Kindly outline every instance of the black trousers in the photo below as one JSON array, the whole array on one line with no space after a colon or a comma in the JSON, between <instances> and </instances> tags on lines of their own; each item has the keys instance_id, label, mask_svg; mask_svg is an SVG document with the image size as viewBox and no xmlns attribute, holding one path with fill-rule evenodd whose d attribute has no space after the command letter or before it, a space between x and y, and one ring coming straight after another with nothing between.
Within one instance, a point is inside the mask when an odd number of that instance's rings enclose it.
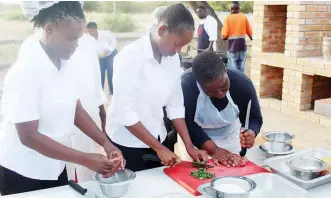
<instances>
[{"instance_id":1,"label":"black trousers","mask_svg":"<svg viewBox=\"0 0 331 198\"><path fill-rule=\"evenodd\" d=\"M3 195L8 195L27 192L32 191L39 190L56 187L67 185L68 185L68 181L67 172L65 168L63 172L62 172L58 179L59 180L37 180L25 177L19 174L1 166L0 167L0 194Z\"/></svg>"},{"instance_id":2,"label":"black trousers","mask_svg":"<svg viewBox=\"0 0 331 198\"><path fill-rule=\"evenodd\" d=\"M157 156L156 152L153 149L149 148L139 148L127 147L111 142L122 151L123 156L126 160L126 168L136 172L137 171L138 171L155 168L163 166L161 163L152 161L144 161L143 159L143 155L146 154L150 154L155 155ZM164 142L162 144L172 151L174 146L171 141L169 141L167 137Z\"/></svg>"}]
</instances>

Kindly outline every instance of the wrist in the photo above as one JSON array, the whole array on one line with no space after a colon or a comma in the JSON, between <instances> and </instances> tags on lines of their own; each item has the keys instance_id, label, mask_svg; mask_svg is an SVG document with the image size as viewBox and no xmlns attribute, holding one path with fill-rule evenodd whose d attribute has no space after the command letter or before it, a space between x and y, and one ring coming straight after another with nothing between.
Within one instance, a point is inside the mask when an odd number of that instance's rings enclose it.
<instances>
[{"instance_id":1,"label":"wrist","mask_svg":"<svg viewBox=\"0 0 331 198\"><path fill-rule=\"evenodd\" d=\"M86 167L86 164L88 164L89 157L88 153L86 153L80 152L80 153L76 162L75 163L79 164Z\"/></svg>"},{"instance_id":2,"label":"wrist","mask_svg":"<svg viewBox=\"0 0 331 198\"><path fill-rule=\"evenodd\" d=\"M158 153L163 150L166 149L167 149L164 145L160 144L160 145L155 146L157 147L151 148L157 153Z\"/></svg>"},{"instance_id":3,"label":"wrist","mask_svg":"<svg viewBox=\"0 0 331 198\"><path fill-rule=\"evenodd\" d=\"M208 155L213 155L216 151L218 147L217 146L212 140L209 140L205 142L205 143L200 147L208 153Z\"/></svg>"}]
</instances>

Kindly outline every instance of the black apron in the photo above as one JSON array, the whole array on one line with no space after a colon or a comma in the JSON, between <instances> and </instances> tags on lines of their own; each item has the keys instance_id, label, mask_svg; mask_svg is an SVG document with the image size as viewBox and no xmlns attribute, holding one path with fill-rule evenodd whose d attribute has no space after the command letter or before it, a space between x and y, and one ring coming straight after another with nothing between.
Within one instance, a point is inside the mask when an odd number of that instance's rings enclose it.
<instances>
[{"instance_id":1,"label":"black apron","mask_svg":"<svg viewBox=\"0 0 331 198\"><path fill-rule=\"evenodd\" d=\"M206 31L204 27L204 23L202 24L200 24L198 28L198 53L204 52L199 50L204 50L208 48L209 46L210 41L209 40L209 36Z\"/></svg>"}]
</instances>

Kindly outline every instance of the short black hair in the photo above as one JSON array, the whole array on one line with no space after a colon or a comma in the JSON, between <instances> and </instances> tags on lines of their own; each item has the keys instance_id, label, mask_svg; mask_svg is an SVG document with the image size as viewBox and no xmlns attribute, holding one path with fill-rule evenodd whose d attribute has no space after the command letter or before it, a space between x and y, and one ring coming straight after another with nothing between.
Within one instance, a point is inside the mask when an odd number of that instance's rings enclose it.
<instances>
[{"instance_id":1,"label":"short black hair","mask_svg":"<svg viewBox=\"0 0 331 198\"><path fill-rule=\"evenodd\" d=\"M215 80L226 72L226 69L224 64L220 57L215 53L213 52L208 51L200 53L194 58L192 65L192 70L193 74L201 86L205 83L207 83Z\"/></svg>"},{"instance_id":2,"label":"short black hair","mask_svg":"<svg viewBox=\"0 0 331 198\"><path fill-rule=\"evenodd\" d=\"M32 20L31 21L34 25L34 27L38 27L40 28L44 27L47 22L58 22L63 20L66 18L71 17L78 21L78 20L83 21L85 21L85 16L83 11L82 4L78 1L61 1L57 3L48 8L39 11L38 15L34 16Z\"/></svg>"},{"instance_id":3,"label":"short black hair","mask_svg":"<svg viewBox=\"0 0 331 198\"><path fill-rule=\"evenodd\" d=\"M91 22L87 23L87 28L92 29L97 29L98 27L96 23L94 22Z\"/></svg>"},{"instance_id":4,"label":"short black hair","mask_svg":"<svg viewBox=\"0 0 331 198\"><path fill-rule=\"evenodd\" d=\"M168 27L170 32L177 32L181 33L184 29L185 30L189 29L194 30L195 26L194 25L194 19L192 15L188 9L181 3L177 3L167 7L164 11L160 16L159 21L159 23L165 23Z\"/></svg>"},{"instance_id":5,"label":"short black hair","mask_svg":"<svg viewBox=\"0 0 331 198\"><path fill-rule=\"evenodd\" d=\"M239 1L232 1L232 7L235 6L239 8L240 6L240 5Z\"/></svg>"}]
</instances>

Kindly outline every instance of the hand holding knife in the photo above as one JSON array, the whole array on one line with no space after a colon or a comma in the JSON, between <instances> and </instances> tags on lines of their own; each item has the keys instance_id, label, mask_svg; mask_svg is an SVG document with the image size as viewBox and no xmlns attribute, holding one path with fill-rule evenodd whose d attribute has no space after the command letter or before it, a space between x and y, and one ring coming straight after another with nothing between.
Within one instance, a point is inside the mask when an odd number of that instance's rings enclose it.
<instances>
[{"instance_id":1,"label":"hand holding knife","mask_svg":"<svg viewBox=\"0 0 331 198\"><path fill-rule=\"evenodd\" d=\"M249 130L249 120L250 116L251 104L251 99L248 104L246 114L245 127L243 133L242 131L243 135L245 133ZM240 156L243 157L246 155L247 149L248 148L242 148L241 153L240 151Z\"/></svg>"}]
</instances>

